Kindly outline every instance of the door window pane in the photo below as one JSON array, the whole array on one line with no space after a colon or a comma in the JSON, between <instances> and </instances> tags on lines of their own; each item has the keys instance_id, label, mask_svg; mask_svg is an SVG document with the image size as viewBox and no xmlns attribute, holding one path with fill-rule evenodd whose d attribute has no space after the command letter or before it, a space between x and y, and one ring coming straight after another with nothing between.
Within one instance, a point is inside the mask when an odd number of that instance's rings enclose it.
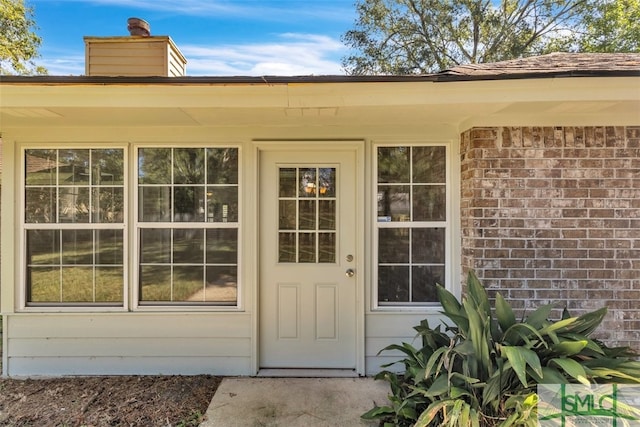
<instances>
[{"instance_id":1,"label":"door window pane","mask_svg":"<svg viewBox=\"0 0 640 427\"><path fill-rule=\"evenodd\" d=\"M320 231L335 231L337 227L336 168L330 167L306 167L297 168L288 167L279 169L278 196L278 224L279 230L287 230L287 233L280 232L278 236L278 262L297 263L336 263L336 232L328 233Z\"/></svg>"}]
</instances>

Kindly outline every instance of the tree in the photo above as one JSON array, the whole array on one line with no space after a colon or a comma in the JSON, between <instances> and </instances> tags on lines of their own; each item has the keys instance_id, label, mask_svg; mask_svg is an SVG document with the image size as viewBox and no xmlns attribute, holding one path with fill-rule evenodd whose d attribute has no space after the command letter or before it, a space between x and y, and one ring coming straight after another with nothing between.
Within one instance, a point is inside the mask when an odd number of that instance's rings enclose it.
<instances>
[{"instance_id":1,"label":"tree","mask_svg":"<svg viewBox=\"0 0 640 427\"><path fill-rule=\"evenodd\" d=\"M353 54L343 59L343 65L348 74L410 74L435 72L462 63L479 63L499 61L546 52L553 41L563 40L563 45L568 45L570 40L575 44L577 40L574 35L577 26L590 11L596 1L607 2L637 2L637 0L356 0L357 17L354 28L343 35L343 42L353 50ZM600 25L600 21L594 20L593 27Z\"/></svg>"},{"instance_id":2,"label":"tree","mask_svg":"<svg viewBox=\"0 0 640 427\"><path fill-rule=\"evenodd\" d=\"M584 34L577 41L577 49L586 52L640 52L640 0L600 0L590 13L584 15Z\"/></svg>"},{"instance_id":3,"label":"tree","mask_svg":"<svg viewBox=\"0 0 640 427\"><path fill-rule=\"evenodd\" d=\"M46 69L35 64L34 59L38 57L38 49L42 41L35 32L37 28L33 17L34 13L33 8L26 6L23 0L0 0L0 75L15 74L29 75L34 74L46 74Z\"/></svg>"}]
</instances>

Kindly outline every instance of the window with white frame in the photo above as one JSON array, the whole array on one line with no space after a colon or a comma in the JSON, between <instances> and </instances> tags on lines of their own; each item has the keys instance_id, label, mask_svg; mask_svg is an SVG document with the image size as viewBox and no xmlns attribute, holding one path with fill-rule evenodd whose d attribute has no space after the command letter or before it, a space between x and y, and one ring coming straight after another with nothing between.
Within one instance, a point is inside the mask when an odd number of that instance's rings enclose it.
<instances>
[{"instance_id":1,"label":"window with white frame","mask_svg":"<svg viewBox=\"0 0 640 427\"><path fill-rule=\"evenodd\" d=\"M124 231L125 201L124 150L120 148L91 149L87 148L70 148L66 149L28 149L24 151L24 232L26 261L25 276L25 301L27 306L50 305L98 305L123 306L125 235Z\"/></svg>"},{"instance_id":2,"label":"window with white frame","mask_svg":"<svg viewBox=\"0 0 640 427\"><path fill-rule=\"evenodd\" d=\"M376 263L377 293L377 307L394 306L421 306L437 302L436 284L445 285L447 258L448 215L447 208L447 147L443 145L376 146L376 169L377 220L375 224Z\"/></svg>"},{"instance_id":3,"label":"window with white frame","mask_svg":"<svg viewBox=\"0 0 640 427\"><path fill-rule=\"evenodd\" d=\"M137 150L137 195L138 209L137 216L138 300L140 305L237 305L238 265L238 149L209 147L171 148L144 147Z\"/></svg>"},{"instance_id":4,"label":"window with white frame","mask_svg":"<svg viewBox=\"0 0 640 427\"><path fill-rule=\"evenodd\" d=\"M23 220L25 264L25 305L29 307L50 306L123 307L133 286L136 305L236 306L238 298L238 147L192 147L188 148L136 147L132 170L137 178L134 199L137 207L131 215L127 214L127 189L130 184L126 172L130 167L125 148L95 148L84 147L24 150L24 215ZM134 237L130 242L127 229L130 220L134 226ZM129 268L133 271L133 283L127 282Z\"/></svg>"}]
</instances>

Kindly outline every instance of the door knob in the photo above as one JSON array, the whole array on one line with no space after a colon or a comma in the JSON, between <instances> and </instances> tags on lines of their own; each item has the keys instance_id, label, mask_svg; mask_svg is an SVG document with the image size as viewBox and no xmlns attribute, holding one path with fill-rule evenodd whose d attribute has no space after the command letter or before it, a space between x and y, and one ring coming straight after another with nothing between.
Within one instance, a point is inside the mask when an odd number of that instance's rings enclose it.
<instances>
[{"instance_id":1,"label":"door knob","mask_svg":"<svg viewBox=\"0 0 640 427\"><path fill-rule=\"evenodd\" d=\"M347 277L351 278L352 277L355 275L355 271L353 269L349 268L350 269L347 269L345 273Z\"/></svg>"}]
</instances>

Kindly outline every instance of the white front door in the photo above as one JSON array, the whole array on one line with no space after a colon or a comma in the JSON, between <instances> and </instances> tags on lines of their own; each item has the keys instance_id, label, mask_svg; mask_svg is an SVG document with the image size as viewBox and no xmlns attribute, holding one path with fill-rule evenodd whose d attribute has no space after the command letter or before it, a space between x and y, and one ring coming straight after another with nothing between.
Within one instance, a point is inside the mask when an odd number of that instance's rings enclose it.
<instances>
[{"instance_id":1,"label":"white front door","mask_svg":"<svg viewBox=\"0 0 640 427\"><path fill-rule=\"evenodd\" d=\"M281 150L277 151L262 151L260 155L260 284L260 368L315 368L356 369L356 282L357 242L356 151Z\"/></svg>"}]
</instances>

